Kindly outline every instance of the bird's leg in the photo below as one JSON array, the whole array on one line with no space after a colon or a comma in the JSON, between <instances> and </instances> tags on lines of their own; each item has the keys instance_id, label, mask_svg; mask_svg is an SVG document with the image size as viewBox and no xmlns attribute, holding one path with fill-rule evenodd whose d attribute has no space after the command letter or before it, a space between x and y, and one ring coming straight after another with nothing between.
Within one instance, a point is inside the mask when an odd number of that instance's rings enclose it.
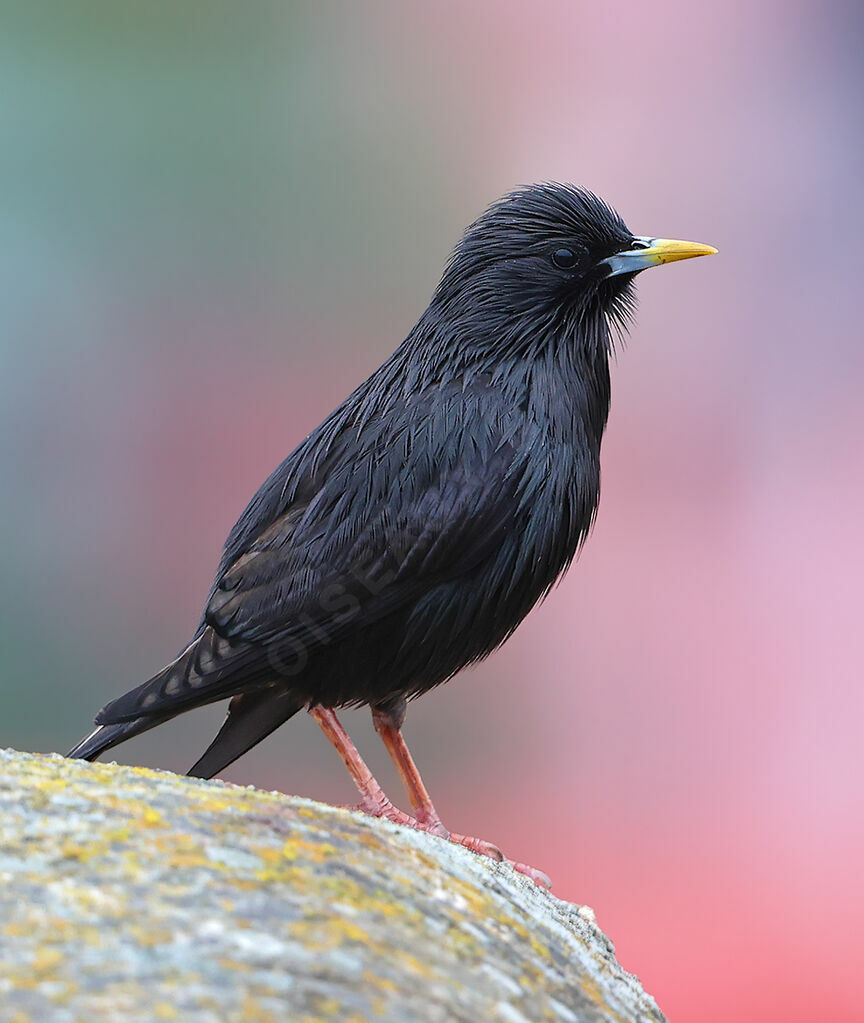
<instances>
[{"instance_id":1,"label":"bird's leg","mask_svg":"<svg viewBox=\"0 0 864 1023\"><path fill-rule=\"evenodd\" d=\"M403 700L395 709L372 708L373 723L399 773L414 811L416 821L427 830L440 837L451 838L450 834L444 826L433 804L417 767L401 733L401 726L405 713L405 705ZM499 853L495 858L502 859L500 851L495 850Z\"/></svg>"},{"instance_id":2,"label":"bird's leg","mask_svg":"<svg viewBox=\"0 0 864 1023\"><path fill-rule=\"evenodd\" d=\"M500 861L505 858L497 847L487 842L450 833L444 826L433 804L417 767L402 735L401 726L405 711L404 701L394 709L372 708L373 723L399 773L412 805L418 822L425 824L432 833L466 846L473 851Z\"/></svg>"},{"instance_id":3,"label":"bird's leg","mask_svg":"<svg viewBox=\"0 0 864 1023\"><path fill-rule=\"evenodd\" d=\"M333 710L314 705L308 708L310 714L317 722L340 756L348 770L361 796L361 803L352 808L376 817L382 817L398 823L414 826L413 818L394 807L364 761Z\"/></svg>"},{"instance_id":4,"label":"bird's leg","mask_svg":"<svg viewBox=\"0 0 864 1023\"><path fill-rule=\"evenodd\" d=\"M410 799L417 821L423 829L462 845L474 852L501 861L505 859L500 849L491 843L478 839L449 832L444 826L433 804L401 731L406 709L405 700L395 704L372 708L373 723L399 773ZM526 864L507 860L517 871L526 875L543 887L550 888L552 883L545 873Z\"/></svg>"},{"instance_id":5,"label":"bird's leg","mask_svg":"<svg viewBox=\"0 0 864 1023\"><path fill-rule=\"evenodd\" d=\"M373 722L400 774L416 814L414 818L393 806L374 777L332 709L314 705L307 708L339 754L350 774L361 796L361 803L354 808L370 815L430 833L462 845L472 851L500 861L504 860L503 853L493 844L477 839L448 832L440 820L401 732L405 711L404 702L387 709L373 708ZM548 888L551 884L547 876L542 872L524 864L508 861L518 871L532 878L535 882Z\"/></svg>"}]
</instances>

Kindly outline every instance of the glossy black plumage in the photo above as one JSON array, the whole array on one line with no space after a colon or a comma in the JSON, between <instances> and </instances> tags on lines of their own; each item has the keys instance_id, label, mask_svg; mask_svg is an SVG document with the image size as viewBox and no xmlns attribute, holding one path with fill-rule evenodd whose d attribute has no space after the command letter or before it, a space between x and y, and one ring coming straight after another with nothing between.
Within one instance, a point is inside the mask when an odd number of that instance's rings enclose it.
<instances>
[{"instance_id":1,"label":"glossy black plumage","mask_svg":"<svg viewBox=\"0 0 864 1023\"><path fill-rule=\"evenodd\" d=\"M154 678L108 704L97 716L98 729L69 754L91 759L118 742L193 707L235 696L225 726L193 773L210 777L305 705L332 707L361 703L397 708L490 652L506 638L570 563L592 524L599 496L600 446L609 406L609 351L631 305L632 273L610 277L602 259L630 248L635 239L617 214L591 194L571 186L547 185L525 188L499 201L471 226L454 252L427 310L396 352L288 456L258 491L230 533L200 626L187 650ZM555 264L564 249L575 258L566 269Z\"/></svg>"}]
</instances>

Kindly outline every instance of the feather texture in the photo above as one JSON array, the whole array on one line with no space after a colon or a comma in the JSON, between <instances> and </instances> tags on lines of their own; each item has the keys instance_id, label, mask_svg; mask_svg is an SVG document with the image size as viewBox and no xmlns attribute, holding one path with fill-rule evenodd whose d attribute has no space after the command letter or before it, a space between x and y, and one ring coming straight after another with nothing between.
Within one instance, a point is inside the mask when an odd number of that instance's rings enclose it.
<instances>
[{"instance_id":1,"label":"feather texture","mask_svg":"<svg viewBox=\"0 0 864 1023\"><path fill-rule=\"evenodd\" d=\"M599 261L629 245L633 237L616 214L593 195L570 186L542 185L506 196L472 225L457 248L425 313L396 352L295 449L261 487L231 531L199 627L188 648L152 679L108 704L96 718L99 725L113 727L160 720L202 704L240 695L206 769L246 750L282 713L314 702L329 706L380 704L421 694L489 653L507 638L570 563L591 527L599 498L600 447L609 407L609 356L614 330L622 330L633 300L630 278L607 280ZM576 265L563 272L549 256L563 246L574 254Z\"/></svg>"}]
</instances>

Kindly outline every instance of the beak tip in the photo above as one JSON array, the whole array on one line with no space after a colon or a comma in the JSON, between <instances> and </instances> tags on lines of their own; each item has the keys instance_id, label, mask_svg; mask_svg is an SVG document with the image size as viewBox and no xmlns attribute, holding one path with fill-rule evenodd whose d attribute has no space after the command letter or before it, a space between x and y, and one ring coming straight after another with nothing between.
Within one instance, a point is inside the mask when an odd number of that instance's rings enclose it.
<instances>
[{"instance_id":1,"label":"beak tip","mask_svg":"<svg viewBox=\"0 0 864 1023\"><path fill-rule=\"evenodd\" d=\"M637 240L643 243L643 247L622 252L602 260L610 269L608 276L615 276L619 274L640 272L651 267L701 256L717 254L718 250L712 246L701 243L672 239L639 237Z\"/></svg>"},{"instance_id":2,"label":"beak tip","mask_svg":"<svg viewBox=\"0 0 864 1023\"><path fill-rule=\"evenodd\" d=\"M666 239L655 239L654 244L643 252L647 255L652 253L658 263L665 263L709 255L717 254L718 250L710 245L695 242Z\"/></svg>"}]
</instances>

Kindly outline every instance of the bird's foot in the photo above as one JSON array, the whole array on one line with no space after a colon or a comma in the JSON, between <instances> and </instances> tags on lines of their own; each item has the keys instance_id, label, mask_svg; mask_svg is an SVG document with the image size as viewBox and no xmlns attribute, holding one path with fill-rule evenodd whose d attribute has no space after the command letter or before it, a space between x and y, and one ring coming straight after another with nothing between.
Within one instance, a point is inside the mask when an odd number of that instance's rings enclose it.
<instances>
[{"instance_id":1,"label":"bird's foot","mask_svg":"<svg viewBox=\"0 0 864 1023\"><path fill-rule=\"evenodd\" d=\"M367 798L360 803L346 808L364 813L377 818L382 818L397 824L428 833L463 846L476 854L484 856L499 862L506 862L516 871L525 875L538 885L551 890L551 880L543 871L521 862L507 860L497 846L489 842L460 834L448 832L436 814L429 814L422 807L415 818L399 809L383 794L379 796Z\"/></svg>"},{"instance_id":2,"label":"bird's foot","mask_svg":"<svg viewBox=\"0 0 864 1023\"><path fill-rule=\"evenodd\" d=\"M539 869L518 861L507 861L514 870L526 876L536 884L548 890L551 890L552 884L551 879L546 873Z\"/></svg>"},{"instance_id":3,"label":"bird's foot","mask_svg":"<svg viewBox=\"0 0 864 1023\"><path fill-rule=\"evenodd\" d=\"M382 818L403 826L422 831L447 839L450 835L437 816L426 814L421 811L415 817L395 807L392 803L383 793L378 795L366 798L359 803L346 807L351 810L364 813L377 818Z\"/></svg>"},{"instance_id":4,"label":"bird's foot","mask_svg":"<svg viewBox=\"0 0 864 1023\"><path fill-rule=\"evenodd\" d=\"M542 871L522 862L507 860L499 848L493 844L486 841L450 832L450 841L459 844L480 855L484 855L500 862L506 862L516 871L527 876L536 884L547 889L551 889L551 879Z\"/></svg>"},{"instance_id":5,"label":"bird's foot","mask_svg":"<svg viewBox=\"0 0 864 1023\"><path fill-rule=\"evenodd\" d=\"M476 854L486 856L499 862L504 862L505 858L500 849L492 843L471 837L451 832L449 836L450 841L463 846Z\"/></svg>"},{"instance_id":6,"label":"bird's foot","mask_svg":"<svg viewBox=\"0 0 864 1023\"><path fill-rule=\"evenodd\" d=\"M364 798L361 802L342 807L351 811L363 813L376 818L385 819L395 823L414 827L414 818L395 807L389 799L382 793L378 796Z\"/></svg>"}]
</instances>

